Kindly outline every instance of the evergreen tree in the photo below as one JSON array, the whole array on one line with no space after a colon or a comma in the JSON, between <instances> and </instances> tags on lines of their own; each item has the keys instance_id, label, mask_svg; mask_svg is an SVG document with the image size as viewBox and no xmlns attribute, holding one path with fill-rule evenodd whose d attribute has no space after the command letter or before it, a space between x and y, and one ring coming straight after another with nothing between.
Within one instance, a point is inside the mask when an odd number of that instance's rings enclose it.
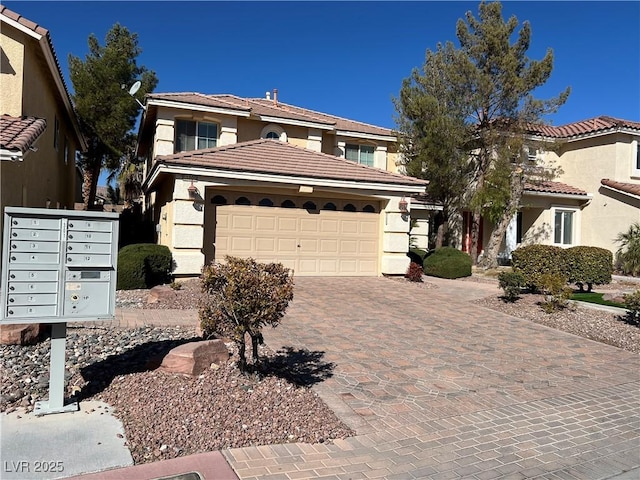
<instances>
[{"instance_id":1,"label":"evergreen tree","mask_svg":"<svg viewBox=\"0 0 640 480\"><path fill-rule=\"evenodd\" d=\"M155 73L142 66L137 65L136 59L141 54L137 34L129 32L127 28L116 23L106 35L104 47L93 34L88 37L89 52L84 60L69 54L70 75L74 90L73 99L82 130L87 139L88 150L79 156L78 163L83 173L83 197L85 210L90 209L94 202L98 178L103 168L113 171L118 170L127 154L127 148L131 143L131 131L134 127L141 107L128 93L129 87L137 80L142 81L138 95L143 96L153 91L158 82Z\"/></svg>"},{"instance_id":2,"label":"evergreen tree","mask_svg":"<svg viewBox=\"0 0 640 480\"><path fill-rule=\"evenodd\" d=\"M457 205L463 204L472 210L471 241L471 254L475 264L482 215L495 224L483 260L484 267L497 264L497 255L509 222L519 206L526 182L547 178L553 171L530 167L524 145L530 124L541 123L543 116L556 111L568 99L569 87L557 97L549 100L537 100L531 93L549 79L553 65L553 52L549 49L541 61L530 60L526 55L531 39L531 26L525 21L517 34L518 20L514 15L505 22L500 2L482 2L479 6L479 20L470 12L457 22L456 30L460 48L448 45L443 49L440 45L435 53L428 52L423 75L413 74L413 82L429 86L437 85L441 82L449 83L445 90L458 99L449 102L444 110L429 110L430 122L457 126L452 135L450 129L433 129L427 134L417 129L407 129L404 122L415 123L404 109L400 110L399 131L408 138L400 142L412 144L426 157L431 158L431 169L426 168L424 174L428 179L447 182L450 188L462 180L457 175L448 175L447 170L458 173L461 163L467 162L463 201ZM403 104L440 101L442 88L430 88L423 91L415 88L409 95L424 96L432 100L404 100ZM437 137L436 143L454 143L440 153L449 154L449 162L444 155L437 162L431 152L435 147L423 145L434 142ZM438 63L439 70L428 63L446 51L448 61Z\"/></svg>"}]
</instances>

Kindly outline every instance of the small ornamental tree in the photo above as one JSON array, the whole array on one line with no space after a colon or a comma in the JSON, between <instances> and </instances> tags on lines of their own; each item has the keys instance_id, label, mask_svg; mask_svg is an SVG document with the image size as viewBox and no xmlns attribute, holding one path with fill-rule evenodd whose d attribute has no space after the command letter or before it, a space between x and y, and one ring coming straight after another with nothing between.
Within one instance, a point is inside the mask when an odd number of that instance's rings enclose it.
<instances>
[{"instance_id":1,"label":"small ornamental tree","mask_svg":"<svg viewBox=\"0 0 640 480\"><path fill-rule=\"evenodd\" d=\"M258 263L253 258L245 259L227 256L224 263L213 263L204 267L201 278L203 292L208 294L200 309L199 316L204 336L208 338L217 334L228 336L237 344L239 357L239 367L241 371L247 371L248 365L245 354L246 336L250 336L252 347L252 355L254 366L258 363L258 345L263 343L262 327L269 325L276 328L284 314L286 309L293 296L293 279L289 269L278 263Z\"/></svg>"}]
</instances>

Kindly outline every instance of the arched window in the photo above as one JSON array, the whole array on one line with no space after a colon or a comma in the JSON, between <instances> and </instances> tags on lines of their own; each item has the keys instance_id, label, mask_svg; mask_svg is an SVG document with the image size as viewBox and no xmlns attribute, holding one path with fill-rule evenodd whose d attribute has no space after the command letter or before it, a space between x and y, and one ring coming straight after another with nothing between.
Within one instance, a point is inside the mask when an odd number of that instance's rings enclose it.
<instances>
[{"instance_id":1,"label":"arched window","mask_svg":"<svg viewBox=\"0 0 640 480\"><path fill-rule=\"evenodd\" d=\"M337 208L335 204L331 202L327 202L323 207L324 210L335 211L337 210Z\"/></svg>"},{"instance_id":2,"label":"arched window","mask_svg":"<svg viewBox=\"0 0 640 480\"><path fill-rule=\"evenodd\" d=\"M356 211L356 207L352 204L351 205L350 203L345 205L343 210L346 211L350 212L354 212Z\"/></svg>"},{"instance_id":3,"label":"arched window","mask_svg":"<svg viewBox=\"0 0 640 480\"><path fill-rule=\"evenodd\" d=\"M264 198L260 200L258 204L259 206L263 206L272 207L274 204L272 200L268 198Z\"/></svg>"},{"instance_id":4,"label":"arched window","mask_svg":"<svg viewBox=\"0 0 640 480\"><path fill-rule=\"evenodd\" d=\"M317 210L317 207L315 203L311 201L308 201L303 204L303 208L307 210Z\"/></svg>"},{"instance_id":5,"label":"arched window","mask_svg":"<svg viewBox=\"0 0 640 480\"><path fill-rule=\"evenodd\" d=\"M260 137L266 139L273 139L278 140L283 142L287 142L288 138L286 133L282 127L276 124L268 124L263 128L261 132Z\"/></svg>"},{"instance_id":6,"label":"arched window","mask_svg":"<svg viewBox=\"0 0 640 480\"><path fill-rule=\"evenodd\" d=\"M376 212L375 207L369 204L364 207L363 208L363 212L371 213L375 213Z\"/></svg>"},{"instance_id":7,"label":"arched window","mask_svg":"<svg viewBox=\"0 0 640 480\"><path fill-rule=\"evenodd\" d=\"M290 200L286 200L282 202L281 207L284 208L295 208L296 206L294 202Z\"/></svg>"},{"instance_id":8,"label":"arched window","mask_svg":"<svg viewBox=\"0 0 640 480\"><path fill-rule=\"evenodd\" d=\"M211 200L211 204L226 205L227 203L227 201L225 197L220 195L215 195Z\"/></svg>"},{"instance_id":9,"label":"arched window","mask_svg":"<svg viewBox=\"0 0 640 480\"><path fill-rule=\"evenodd\" d=\"M249 199L248 198L243 196L244 197L239 197L235 202L236 205L251 205L251 203Z\"/></svg>"}]
</instances>

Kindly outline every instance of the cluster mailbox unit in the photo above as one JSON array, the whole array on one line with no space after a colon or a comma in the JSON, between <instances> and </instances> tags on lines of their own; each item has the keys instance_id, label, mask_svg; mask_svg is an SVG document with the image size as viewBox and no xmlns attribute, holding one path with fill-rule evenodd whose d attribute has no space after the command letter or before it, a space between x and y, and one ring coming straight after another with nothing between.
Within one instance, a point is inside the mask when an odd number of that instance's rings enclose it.
<instances>
[{"instance_id":1,"label":"cluster mailbox unit","mask_svg":"<svg viewBox=\"0 0 640 480\"><path fill-rule=\"evenodd\" d=\"M64 375L66 323L74 321L96 321L113 320L115 316L115 301L119 215L114 213L11 207L5 207L0 293L2 304L0 315L0 325L26 323L52 323L52 339L49 401L36 403L35 414L43 414L77 410L77 404L64 406Z\"/></svg>"}]
</instances>

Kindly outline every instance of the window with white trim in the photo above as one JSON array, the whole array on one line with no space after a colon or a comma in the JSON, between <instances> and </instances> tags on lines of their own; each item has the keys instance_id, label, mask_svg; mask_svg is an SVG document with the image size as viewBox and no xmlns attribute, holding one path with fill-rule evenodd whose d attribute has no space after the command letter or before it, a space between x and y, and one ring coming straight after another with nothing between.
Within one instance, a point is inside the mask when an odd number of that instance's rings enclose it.
<instances>
[{"instance_id":1,"label":"window with white trim","mask_svg":"<svg viewBox=\"0 0 640 480\"><path fill-rule=\"evenodd\" d=\"M199 150L209 148L217 147L218 127L217 123L176 120L175 130L176 128L175 149L175 153L186 151Z\"/></svg>"},{"instance_id":2,"label":"window with white trim","mask_svg":"<svg viewBox=\"0 0 640 480\"><path fill-rule=\"evenodd\" d=\"M375 147L370 145L365 145L345 144L345 158L351 161L368 166L373 167L374 161Z\"/></svg>"},{"instance_id":3,"label":"window with white trim","mask_svg":"<svg viewBox=\"0 0 640 480\"><path fill-rule=\"evenodd\" d=\"M577 210L557 208L554 211L554 217L553 221L554 229L553 236L555 245L573 245L575 240L575 222L577 215Z\"/></svg>"}]
</instances>

